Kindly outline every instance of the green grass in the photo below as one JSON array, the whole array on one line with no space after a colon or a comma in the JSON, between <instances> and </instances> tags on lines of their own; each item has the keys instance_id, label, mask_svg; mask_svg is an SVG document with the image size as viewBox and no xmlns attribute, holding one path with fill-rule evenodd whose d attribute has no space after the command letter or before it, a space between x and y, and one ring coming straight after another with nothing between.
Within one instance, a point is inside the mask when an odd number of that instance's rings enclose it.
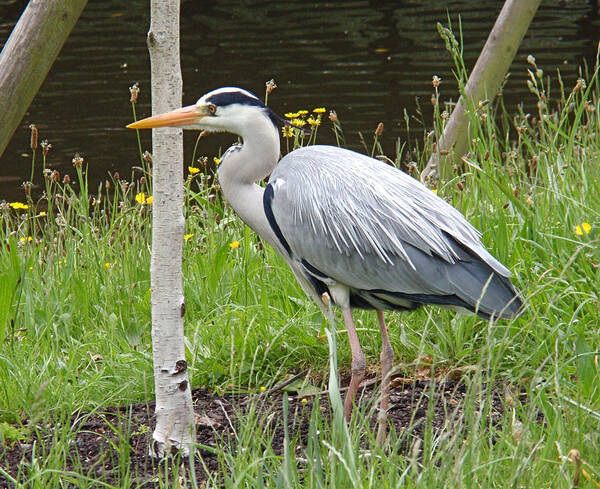
<instances>
[{"instance_id":1,"label":"green grass","mask_svg":"<svg viewBox=\"0 0 600 489\"><path fill-rule=\"evenodd\" d=\"M464 164L443 173L437 192L457 206L482 233L485 245L513 271L527 307L521 318L492 325L475 317L458 316L435 308L388 316L397 365L410 377L425 356L438 373L462 372L468 391L464 416L448 416L448 430L439 434L428 423L423 441L417 441L409 431L391 435L388 449L379 449L362 415L347 429L338 408L329 421L315 408L307 448L300 448L294 433L286 433L287 452L278 456L270 447L274 421L254 408L234 429L235 450L225 438L216 449L221 467L206 487L574 487L575 462L567 460L571 449L578 449L584 462L579 487L600 487L600 250L600 93L596 71L574 90L563 87L560 79L551 83L556 96L549 97L549 79L532 62L530 85L538 113L507 115L501 101L472 109L472 146ZM73 413L152 399L149 272L151 204L136 202L137 193L148 192L143 170L131 176L129 185L118 179L94 191L87 188L84 167L73 184L58 183L49 174L44 182L49 199L35 202L27 198L28 210L0 205L0 443L8 444L54 423L52 448L25 462L14 484L24 487L88 487L91 483L84 471L65 472L65 461L75 433L68 423ZM186 300L186 344L192 384L220 391L254 391L282 380L287 374L310 370L316 383L328 379L330 350L324 338L325 323L317 307L305 297L283 260L240 223L200 172L186 181L187 239L184 246L184 281ZM379 334L374 315L357 312L357 324L368 363L378 364ZM508 393L524 389L527 402L507 397L502 423L490 426L490 389L501 384ZM391 158L402 162L410 146L419 169L425 164L433 138L424 138L424 143L412 141ZM138 487L130 470L126 435L118 452L122 487ZM334 335L341 370L348 372L351 357L341 321ZM575 233L585 221L591 225L589 232ZM436 127L443 127L443 114L437 110ZM380 148L376 138L366 148Z\"/></svg>"}]
</instances>

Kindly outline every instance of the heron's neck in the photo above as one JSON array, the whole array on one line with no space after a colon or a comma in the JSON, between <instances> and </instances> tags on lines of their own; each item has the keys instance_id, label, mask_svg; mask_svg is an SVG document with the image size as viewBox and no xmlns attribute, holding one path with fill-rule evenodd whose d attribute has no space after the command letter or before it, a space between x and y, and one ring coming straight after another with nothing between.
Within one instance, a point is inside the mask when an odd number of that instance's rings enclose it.
<instances>
[{"instance_id":1,"label":"heron's neck","mask_svg":"<svg viewBox=\"0 0 600 489\"><path fill-rule=\"evenodd\" d=\"M280 145L278 130L266 116L264 121L253 124L250 131L246 134L242 134L243 144L240 149L232 149L222 160L218 168L218 178L225 197L235 212L244 222L273 246L277 246L278 242L273 233L265 215L263 205L263 197L264 189L255 183L267 177L273 170L279 159Z\"/></svg>"}]
</instances>

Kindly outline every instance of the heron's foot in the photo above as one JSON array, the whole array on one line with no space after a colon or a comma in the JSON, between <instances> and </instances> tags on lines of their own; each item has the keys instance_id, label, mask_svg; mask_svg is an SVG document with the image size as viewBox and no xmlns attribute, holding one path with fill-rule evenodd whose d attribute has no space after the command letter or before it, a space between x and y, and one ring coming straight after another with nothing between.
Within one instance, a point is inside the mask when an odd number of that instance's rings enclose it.
<instances>
[{"instance_id":1,"label":"heron's foot","mask_svg":"<svg viewBox=\"0 0 600 489\"><path fill-rule=\"evenodd\" d=\"M393 351L391 357L382 351L381 355L382 359L382 377L381 396L377 418L377 423L378 427L376 439L379 446L383 447L387 438L388 424L388 413L390 396L391 382L390 376L393 356ZM383 356L387 356L384 361Z\"/></svg>"},{"instance_id":2,"label":"heron's foot","mask_svg":"<svg viewBox=\"0 0 600 489\"><path fill-rule=\"evenodd\" d=\"M349 386L344 401L344 415L347 421L350 422L356 394L361 383L364 378L366 370L366 360L361 350L360 354L355 356L352 361L352 374Z\"/></svg>"},{"instance_id":3,"label":"heron's foot","mask_svg":"<svg viewBox=\"0 0 600 489\"><path fill-rule=\"evenodd\" d=\"M347 421L350 422L355 398L359 386L365 375L366 369L366 361L360 345L352 315L349 307L342 307L342 313L348 334L352 357L352 374L349 387L344 402L344 414Z\"/></svg>"},{"instance_id":4,"label":"heron's foot","mask_svg":"<svg viewBox=\"0 0 600 489\"><path fill-rule=\"evenodd\" d=\"M387 410L380 410L377 417L377 422L378 428L376 438L377 443L380 447L384 446L387 439L388 425L388 415Z\"/></svg>"},{"instance_id":5,"label":"heron's foot","mask_svg":"<svg viewBox=\"0 0 600 489\"><path fill-rule=\"evenodd\" d=\"M379 411L377 419L378 427L377 438L378 445L383 446L387 438L388 420L388 414L391 385L391 377L394 355L394 351L389 339L387 328L382 311L377 311L377 313L382 339L382 347L380 359L382 370L381 398L380 400Z\"/></svg>"}]
</instances>

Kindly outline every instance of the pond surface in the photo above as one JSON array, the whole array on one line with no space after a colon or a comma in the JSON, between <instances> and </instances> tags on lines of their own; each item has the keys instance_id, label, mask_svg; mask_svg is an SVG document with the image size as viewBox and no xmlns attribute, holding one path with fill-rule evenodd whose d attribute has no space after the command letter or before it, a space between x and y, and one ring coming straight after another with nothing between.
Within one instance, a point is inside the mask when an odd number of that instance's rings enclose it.
<instances>
[{"instance_id":1,"label":"pond surface","mask_svg":"<svg viewBox=\"0 0 600 489\"><path fill-rule=\"evenodd\" d=\"M270 106L280 114L297 109L323 106L338 111L350 148L360 149L359 130L369 138L379 122L384 122L383 149L393 156L398 138L406 138L405 110L413 119L410 124L414 134L422 134L419 117L431 128L430 102L432 74L442 77L442 99L456 99L456 88L451 71L453 64L436 29L436 22L447 23L449 17L456 31L461 19L467 67L473 66L503 2L487 0L423 1L319 1L221 0L214 2L182 0L181 41L185 104L194 103L202 94L220 86L241 86L263 97L265 82L274 77L279 87L270 97ZM148 0L91 0L0 160L0 200L22 200L21 182L29 179L31 159L28 124L38 124L41 139L48 139L54 148L47 158L50 167L73 173L71 160L76 152L85 157L93 184L103 180L110 171L128 175L130 167L139 163L135 133L123 127L133 119L128 87L139 81L141 91L137 111L139 118L149 115L149 62L145 41L149 18ZM521 101L531 108L535 101L526 88L527 55L534 54L538 63L555 81L558 68L570 88L584 59L593 67L600 31L597 3L583 0L556 1L546 0L542 4L513 64L504 94L507 105L512 112ZM22 0L0 0L0 47L5 42L27 2ZM230 144L234 137L221 135L201 140L200 154L213 155ZM320 143L332 143L334 139L326 123L319 133ZM188 163L196 134L186 132L185 143ZM150 149L149 132L143 135L143 149ZM39 170L35 181L42 181Z\"/></svg>"}]
</instances>

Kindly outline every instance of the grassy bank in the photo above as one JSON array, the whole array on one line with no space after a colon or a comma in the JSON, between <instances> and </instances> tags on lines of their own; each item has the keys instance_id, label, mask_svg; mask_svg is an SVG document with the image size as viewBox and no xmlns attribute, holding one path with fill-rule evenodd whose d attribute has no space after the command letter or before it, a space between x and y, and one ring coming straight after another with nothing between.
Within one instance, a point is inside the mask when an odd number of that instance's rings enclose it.
<instances>
[{"instance_id":1,"label":"grassy bank","mask_svg":"<svg viewBox=\"0 0 600 489\"><path fill-rule=\"evenodd\" d=\"M483 233L483 242L513 273L527 305L522 318L493 324L430 307L407 315L389 314L390 333L399 370L405 377L460 378L467 386L467 404L462 415L448 413L448 430L438 432L428 425L423 440L411 439L410 432L391 435L388 450L377 448L361 416L348 432L339 418L328 419L316 408L306 447L289 432L284 455L269 449L272 433L264 416L252 411L235 429L236 450L224 442L216 447L221 467L207 486L264 487L573 487L576 474L581 487L600 487L600 270L600 139L599 90L596 75L583 76L575 87L563 87L555 77L551 83L531 59L530 87L537 106L537 113L506 115L500 102L472 109L472 146L465 163L444 173L436 191L451 202ZM147 161L129 177L116 177L93 189L87 187L85 162L74 159L73 182L47 171L43 183L47 198L0 205L0 451L39 432L54 438L52 450L33 460L25 460L16 481L23 487L91 486L83 471L66 474L64 467L75 432L68 424L73 413L152 399L149 272L151 204ZM189 370L193 386L206 386L218 392L257 392L286 378L290 373L309 372L305 393L327 386L328 348L320 311L303 294L282 259L239 222L222 200L209 172L194 161L186 181L186 235L184 244L185 318ZM423 168L436 135L412 140L389 158L411 168ZM379 333L373 315L358 313L359 334L370 365L378 365ZM491 426L488 393L499 386L503 387L505 405L500 424ZM351 357L341 321L336 332L340 370L347 373ZM126 448L117 462L124 473L118 487L138 487L129 471ZM443 90L437 104L436 128L444 124Z\"/></svg>"}]
</instances>

